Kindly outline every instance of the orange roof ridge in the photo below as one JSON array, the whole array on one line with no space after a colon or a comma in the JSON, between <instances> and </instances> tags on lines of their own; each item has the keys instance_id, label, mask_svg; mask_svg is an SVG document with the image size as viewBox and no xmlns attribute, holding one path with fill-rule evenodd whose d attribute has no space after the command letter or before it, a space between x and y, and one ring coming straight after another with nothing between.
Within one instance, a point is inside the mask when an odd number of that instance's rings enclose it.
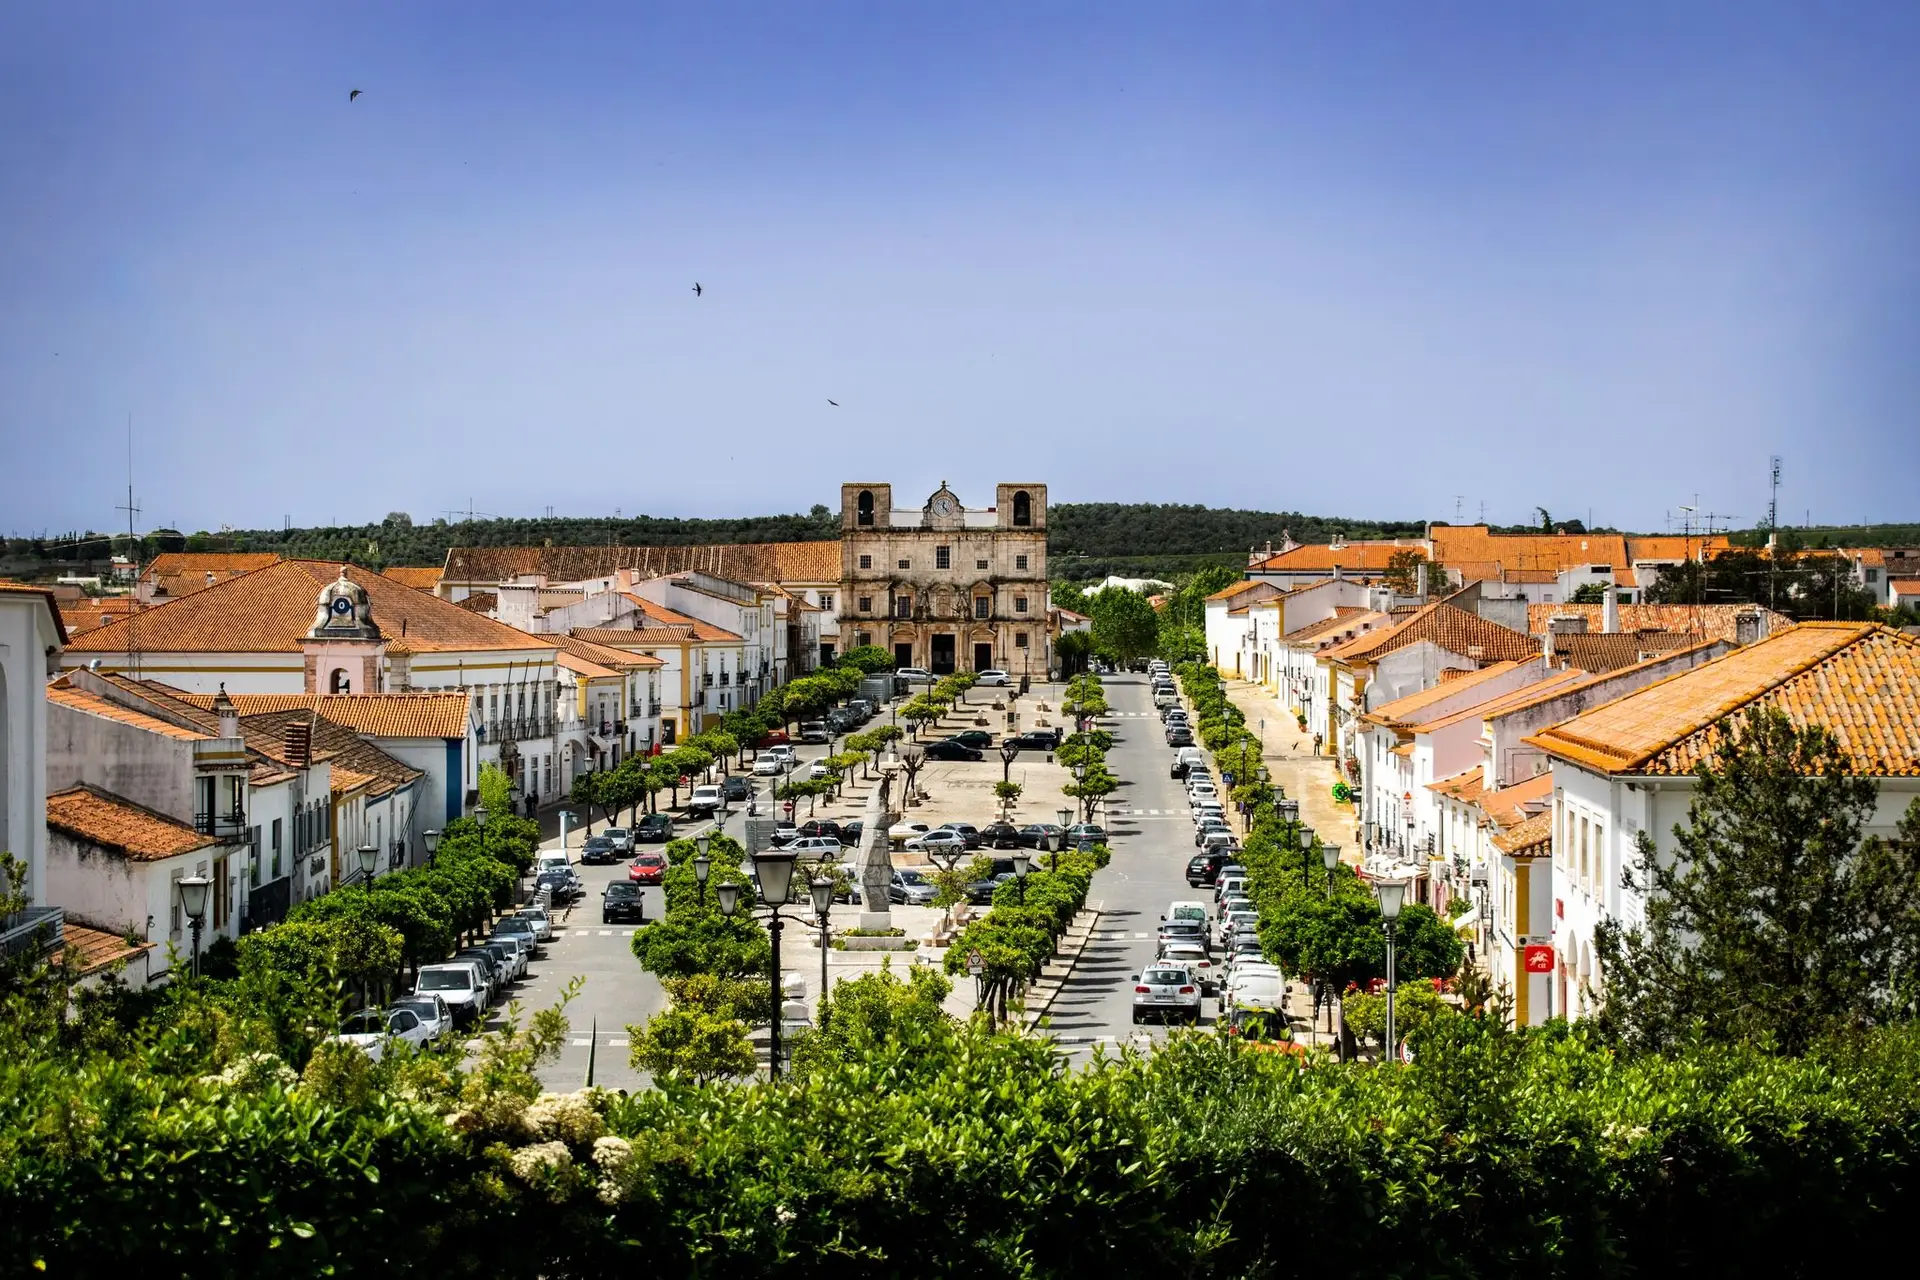
<instances>
[{"instance_id":1,"label":"orange roof ridge","mask_svg":"<svg viewBox=\"0 0 1920 1280\"><path fill-rule=\"evenodd\" d=\"M86 783L47 796L46 826L138 861L157 861L216 845L217 839L171 817Z\"/></svg>"}]
</instances>

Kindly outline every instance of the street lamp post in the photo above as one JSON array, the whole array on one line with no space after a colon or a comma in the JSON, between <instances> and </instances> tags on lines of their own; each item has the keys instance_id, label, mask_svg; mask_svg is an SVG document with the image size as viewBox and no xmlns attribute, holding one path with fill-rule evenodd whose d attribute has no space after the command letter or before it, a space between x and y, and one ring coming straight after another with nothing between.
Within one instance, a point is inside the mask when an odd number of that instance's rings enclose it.
<instances>
[{"instance_id":1,"label":"street lamp post","mask_svg":"<svg viewBox=\"0 0 1920 1280\"><path fill-rule=\"evenodd\" d=\"M1409 882L1401 877L1375 880L1375 890L1379 900L1386 940L1386 1052L1391 1056L1395 1051L1395 995L1396 983L1395 960L1396 924Z\"/></svg>"},{"instance_id":2,"label":"street lamp post","mask_svg":"<svg viewBox=\"0 0 1920 1280\"><path fill-rule=\"evenodd\" d=\"M695 838L697 854L692 863L697 885L699 900L704 905L706 888L711 872L711 860L708 855L711 841L711 834L703 833Z\"/></svg>"},{"instance_id":3,"label":"street lamp post","mask_svg":"<svg viewBox=\"0 0 1920 1280\"><path fill-rule=\"evenodd\" d=\"M427 853L427 864L430 868L434 865L435 857L442 833L439 829L428 829L422 833L422 841Z\"/></svg>"},{"instance_id":4,"label":"street lamp post","mask_svg":"<svg viewBox=\"0 0 1920 1280\"><path fill-rule=\"evenodd\" d=\"M1303 825L1298 828L1298 835L1294 846L1302 858L1303 888L1310 887L1310 872L1311 854L1317 839L1317 833L1311 828Z\"/></svg>"},{"instance_id":5,"label":"street lamp post","mask_svg":"<svg viewBox=\"0 0 1920 1280\"><path fill-rule=\"evenodd\" d=\"M375 845L363 844L357 848L358 860L366 889L370 893L379 851Z\"/></svg>"},{"instance_id":6,"label":"street lamp post","mask_svg":"<svg viewBox=\"0 0 1920 1280\"><path fill-rule=\"evenodd\" d=\"M1322 846L1322 859L1326 872L1327 895L1330 900L1334 871L1340 860L1341 847L1336 844L1327 844Z\"/></svg>"},{"instance_id":7,"label":"street lamp post","mask_svg":"<svg viewBox=\"0 0 1920 1280\"><path fill-rule=\"evenodd\" d=\"M824 1029L827 1016L828 1000L828 973L829 919L834 881L823 876L818 876L811 881L809 886L813 907L819 923L820 967L820 990L818 1028Z\"/></svg>"},{"instance_id":8,"label":"street lamp post","mask_svg":"<svg viewBox=\"0 0 1920 1280\"><path fill-rule=\"evenodd\" d=\"M1052 871L1058 872L1058 853L1065 842L1067 832L1073 813L1072 809L1063 808L1057 812L1060 819L1061 833L1053 850Z\"/></svg>"},{"instance_id":9,"label":"street lamp post","mask_svg":"<svg viewBox=\"0 0 1920 1280\"><path fill-rule=\"evenodd\" d=\"M780 1075L781 1027L780 943L783 922L778 909L788 904L797 854L790 850L766 850L754 855L761 899L770 909L769 931L771 942L770 968L773 1006L770 1041L770 1079Z\"/></svg>"},{"instance_id":10,"label":"street lamp post","mask_svg":"<svg viewBox=\"0 0 1920 1280\"><path fill-rule=\"evenodd\" d=\"M1017 850L1010 856L1019 890L1020 905L1024 907L1024 885L1031 868L1029 855L1023 850Z\"/></svg>"},{"instance_id":11,"label":"street lamp post","mask_svg":"<svg viewBox=\"0 0 1920 1280\"><path fill-rule=\"evenodd\" d=\"M197 960L202 928L211 882L207 877L197 875L181 879L178 884L182 907L189 919L191 931L190 956L190 976L197 976Z\"/></svg>"}]
</instances>

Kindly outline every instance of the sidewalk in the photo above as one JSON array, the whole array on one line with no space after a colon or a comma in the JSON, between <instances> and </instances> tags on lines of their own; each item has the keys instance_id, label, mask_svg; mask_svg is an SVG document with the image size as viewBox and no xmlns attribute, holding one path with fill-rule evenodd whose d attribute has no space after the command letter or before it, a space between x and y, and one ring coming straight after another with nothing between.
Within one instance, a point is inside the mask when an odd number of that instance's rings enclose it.
<instances>
[{"instance_id":1,"label":"sidewalk","mask_svg":"<svg viewBox=\"0 0 1920 1280\"><path fill-rule=\"evenodd\" d=\"M1262 760L1271 772L1274 784L1284 789L1285 798L1300 801L1302 821L1325 842L1341 845L1343 861L1358 865L1363 859L1356 830L1357 812L1353 805L1337 803L1332 797L1332 787L1340 779L1335 760L1330 756L1314 756L1311 735L1300 731L1293 712L1262 687L1243 680L1227 678L1223 685L1227 698L1246 715L1248 729L1257 730L1264 719Z\"/></svg>"}]
</instances>

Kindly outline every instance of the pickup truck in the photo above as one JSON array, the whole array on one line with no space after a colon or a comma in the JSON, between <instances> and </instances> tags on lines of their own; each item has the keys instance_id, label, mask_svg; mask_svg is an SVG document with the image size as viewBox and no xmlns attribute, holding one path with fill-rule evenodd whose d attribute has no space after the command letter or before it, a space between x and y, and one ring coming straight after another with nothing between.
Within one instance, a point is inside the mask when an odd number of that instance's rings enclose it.
<instances>
[{"instance_id":1,"label":"pickup truck","mask_svg":"<svg viewBox=\"0 0 1920 1280\"><path fill-rule=\"evenodd\" d=\"M717 785L708 784L694 787L689 795L687 806L689 813L698 814L702 813L710 814L719 808L722 802L722 788Z\"/></svg>"}]
</instances>

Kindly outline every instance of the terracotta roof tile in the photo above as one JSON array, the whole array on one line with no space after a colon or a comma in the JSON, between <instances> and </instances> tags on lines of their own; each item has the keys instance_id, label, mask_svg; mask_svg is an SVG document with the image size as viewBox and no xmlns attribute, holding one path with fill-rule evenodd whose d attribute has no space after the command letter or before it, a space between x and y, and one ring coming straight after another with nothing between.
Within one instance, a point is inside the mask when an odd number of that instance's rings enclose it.
<instances>
[{"instance_id":1,"label":"terracotta roof tile","mask_svg":"<svg viewBox=\"0 0 1920 1280\"><path fill-rule=\"evenodd\" d=\"M1241 580L1230 585L1205 597L1206 602L1230 599L1262 585L1269 586L1273 585L1251 580Z\"/></svg>"},{"instance_id":2,"label":"terracotta roof tile","mask_svg":"<svg viewBox=\"0 0 1920 1280\"><path fill-rule=\"evenodd\" d=\"M1622 566L1628 563L1624 538L1617 534L1494 534L1484 525L1454 526L1436 525L1429 529L1437 560L1464 573L1469 565L1483 570L1476 575L1481 578L1504 576L1510 581L1523 580L1513 575L1544 573L1548 580L1568 568L1584 565ZM1481 567L1491 567L1495 572L1486 572Z\"/></svg>"},{"instance_id":3,"label":"terracotta roof tile","mask_svg":"<svg viewBox=\"0 0 1920 1280\"><path fill-rule=\"evenodd\" d=\"M1552 838L1552 813L1548 811L1539 814L1495 836L1492 842L1496 849L1511 856L1540 856L1549 852Z\"/></svg>"},{"instance_id":4,"label":"terracotta roof tile","mask_svg":"<svg viewBox=\"0 0 1920 1280\"><path fill-rule=\"evenodd\" d=\"M1658 536L1628 537L1627 542L1629 561L1636 563L1654 561L1678 562L1687 559L1698 559L1730 549L1732 543L1723 535L1699 536L1656 535Z\"/></svg>"},{"instance_id":5,"label":"terracotta roof tile","mask_svg":"<svg viewBox=\"0 0 1920 1280\"><path fill-rule=\"evenodd\" d=\"M1569 687L1590 678L1576 670L1559 670L1534 683L1487 699L1456 711L1422 722L1414 727L1420 732L1431 732L1457 724L1468 719L1483 719L1503 713L1515 704L1538 701L1543 690Z\"/></svg>"},{"instance_id":6,"label":"terracotta roof tile","mask_svg":"<svg viewBox=\"0 0 1920 1280\"><path fill-rule=\"evenodd\" d=\"M1427 789L1440 795L1470 803L1477 801L1485 791L1484 776L1484 766L1477 765L1471 769L1459 774L1427 784Z\"/></svg>"},{"instance_id":7,"label":"terracotta roof tile","mask_svg":"<svg viewBox=\"0 0 1920 1280\"><path fill-rule=\"evenodd\" d=\"M277 563L281 559L276 552L231 552L209 553L173 552L158 554L141 573L140 581L159 595L174 598L188 596L218 583Z\"/></svg>"},{"instance_id":8,"label":"terracotta roof tile","mask_svg":"<svg viewBox=\"0 0 1920 1280\"><path fill-rule=\"evenodd\" d=\"M1420 713L1438 703L1452 698L1467 688L1483 683L1518 667L1518 662L1509 660L1494 663L1470 672L1461 672L1455 679L1443 681L1429 688L1383 704L1359 718L1365 722L1377 725L1415 725L1425 718Z\"/></svg>"},{"instance_id":9,"label":"terracotta roof tile","mask_svg":"<svg viewBox=\"0 0 1920 1280\"><path fill-rule=\"evenodd\" d=\"M312 722L312 740L316 758L323 754L331 761L333 790L337 793L363 783L374 783L374 795L382 794L420 778L424 775L362 737L356 730L332 720L325 712L317 716L308 709L290 709L242 716L243 725L283 740L287 724L302 721Z\"/></svg>"},{"instance_id":10,"label":"terracotta roof tile","mask_svg":"<svg viewBox=\"0 0 1920 1280\"><path fill-rule=\"evenodd\" d=\"M157 861L213 846L217 841L176 820L90 786L80 786L47 797L47 827L81 839L133 861Z\"/></svg>"},{"instance_id":11,"label":"terracotta roof tile","mask_svg":"<svg viewBox=\"0 0 1920 1280\"><path fill-rule=\"evenodd\" d=\"M690 627L696 639L707 641L739 641L744 638L731 631L679 612L644 597L631 593L621 593L626 599L635 604L650 623L657 626Z\"/></svg>"},{"instance_id":12,"label":"terracotta roof tile","mask_svg":"<svg viewBox=\"0 0 1920 1280\"><path fill-rule=\"evenodd\" d=\"M1327 573L1337 568L1343 571L1379 571L1388 568L1392 556L1398 552L1414 551L1425 554L1421 546L1386 542L1352 542L1336 547L1329 545L1304 545L1268 558L1253 566L1252 572Z\"/></svg>"},{"instance_id":13,"label":"terracotta roof tile","mask_svg":"<svg viewBox=\"0 0 1920 1280\"><path fill-rule=\"evenodd\" d=\"M194 741L208 741L214 739L214 734L195 731L120 705L100 696L73 688L62 679L54 682L46 688L47 703L108 719L177 740Z\"/></svg>"},{"instance_id":14,"label":"terracotta roof tile","mask_svg":"<svg viewBox=\"0 0 1920 1280\"><path fill-rule=\"evenodd\" d=\"M63 961L72 976L83 977L105 970L144 952L154 950L157 944L148 941L130 942L122 935L76 923L69 917L62 925Z\"/></svg>"},{"instance_id":15,"label":"terracotta roof tile","mask_svg":"<svg viewBox=\"0 0 1920 1280\"><path fill-rule=\"evenodd\" d=\"M329 695L309 694L229 694L235 709L244 718L290 711L316 712L326 719L371 737L460 739L466 736L470 697L464 692ZM183 702L210 711L214 695L183 692L176 695Z\"/></svg>"},{"instance_id":16,"label":"terracotta roof tile","mask_svg":"<svg viewBox=\"0 0 1920 1280\"><path fill-rule=\"evenodd\" d=\"M1891 594L1895 599L1908 598L1920 598L1920 578L1893 579L1889 585Z\"/></svg>"},{"instance_id":17,"label":"terracotta roof tile","mask_svg":"<svg viewBox=\"0 0 1920 1280\"><path fill-rule=\"evenodd\" d=\"M562 652L580 660L617 671L626 668L644 669L665 666L661 659L592 642L575 635L553 634L542 638L551 640Z\"/></svg>"},{"instance_id":18,"label":"terracotta roof tile","mask_svg":"<svg viewBox=\"0 0 1920 1280\"><path fill-rule=\"evenodd\" d=\"M1653 630L1647 631L1573 634L1555 637L1555 657L1565 659L1569 665L1590 673L1600 674L1635 665L1646 657L1691 647L1700 641L1694 636L1678 632Z\"/></svg>"},{"instance_id":19,"label":"terracotta roof tile","mask_svg":"<svg viewBox=\"0 0 1920 1280\"><path fill-rule=\"evenodd\" d=\"M442 572L445 582L500 583L523 575L540 574L552 582L571 582L611 576L619 569L630 569L648 578L694 570L733 580L812 584L838 583L841 575L841 543L835 538L820 541L635 547L458 547L450 549Z\"/></svg>"},{"instance_id":20,"label":"terracotta roof tile","mask_svg":"<svg viewBox=\"0 0 1920 1280\"><path fill-rule=\"evenodd\" d=\"M1849 753L1858 772L1868 776L1920 776L1920 643L1877 624L1804 623L1583 714L1525 740L1555 756L1604 773L1684 775L1713 751L1717 727L1752 705L1779 709L1797 724L1823 724Z\"/></svg>"},{"instance_id":21,"label":"terracotta roof tile","mask_svg":"<svg viewBox=\"0 0 1920 1280\"><path fill-rule=\"evenodd\" d=\"M1499 827L1510 827L1525 821L1543 805L1550 802L1553 791L1553 778L1551 772L1543 772L1506 788L1484 792L1477 802L1478 807Z\"/></svg>"},{"instance_id":22,"label":"terracotta roof tile","mask_svg":"<svg viewBox=\"0 0 1920 1280\"><path fill-rule=\"evenodd\" d=\"M309 633L319 592L341 572L337 563L288 559L227 579L206 590L168 602L79 636L68 651L92 653L125 653L130 646L145 652L300 652L300 639ZM369 570L347 566L348 577L366 588L375 621L387 637L390 649L401 651L549 649L539 638L474 614Z\"/></svg>"},{"instance_id":23,"label":"terracotta roof tile","mask_svg":"<svg viewBox=\"0 0 1920 1280\"><path fill-rule=\"evenodd\" d=\"M498 604L497 592L489 591L474 591L454 602L455 606L472 613L483 615L495 612Z\"/></svg>"},{"instance_id":24,"label":"terracotta roof tile","mask_svg":"<svg viewBox=\"0 0 1920 1280\"><path fill-rule=\"evenodd\" d=\"M619 679L624 677L621 671L581 658L570 652L562 651L556 659L558 666L591 679Z\"/></svg>"},{"instance_id":25,"label":"terracotta roof tile","mask_svg":"<svg viewBox=\"0 0 1920 1280\"><path fill-rule=\"evenodd\" d=\"M1721 604L1717 605L1617 605L1618 626L1622 632L1661 630L1735 641L1738 616L1759 606ZM1586 619L1589 634L1604 634L1599 630L1604 624L1604 606L1599 604L1529 604L1528 609L1528 630L1537 636L1546 632L1551 619L1557 616L1574 616ZM1791 625L1791 618L1760 608L1771 632Z\"/></svg>"},{"instance_id":26,"label":"terracotta roof tile","mask_svg":"<svg viewBox=\"0 0 1920 1280\"><path fill-rule=\"evenodd\" d=\"M570 633L573 637L594 644L617 649L679 646L699 642L691 628L682 626L652 626L632 629L612 628L576 628Z\"/></svg>"},{"instance_id":27,"label":"terracotta roof tile","mask_svg":"<svg viewBox=\"0 0 1920 1280\"><path fill-rule=\"evenodd\" d=\"M1345 606L1337 608L1335 615L1319 622L1307 625L1286 634L1283 639L1289 643L1311 641L1338 634L1350 630L1365 631L1384 624L1387 620L1386 614Z\"/></svg>"},{"instance_id":28,"label":"terracotta roof tile","mask_svg":"<svg viewBox=\"0 0 1920 1280\"><path fill-rule=\"evenodd\" d=\"M1371 662L1406 645L1429 640L1450 653L1486 661L1524 660L1538 654L1541 648L1535 640L1442 601L1419 609L1398 625L1364 634L1326 651L1328 658L1348 662Z\"/></svg>"},{"instance_id":29,"label":"terracotta roof tile","mask_svg":"<svg viewBox=\"0 0 1920 1280\"><path fill-rule=\"evenodd\" d=\"M431 592L437 588L441 577L441 566L416 567L412 566L391 566L381 571L383 575L413 589Z\"/></svg>"}]
</instances>

